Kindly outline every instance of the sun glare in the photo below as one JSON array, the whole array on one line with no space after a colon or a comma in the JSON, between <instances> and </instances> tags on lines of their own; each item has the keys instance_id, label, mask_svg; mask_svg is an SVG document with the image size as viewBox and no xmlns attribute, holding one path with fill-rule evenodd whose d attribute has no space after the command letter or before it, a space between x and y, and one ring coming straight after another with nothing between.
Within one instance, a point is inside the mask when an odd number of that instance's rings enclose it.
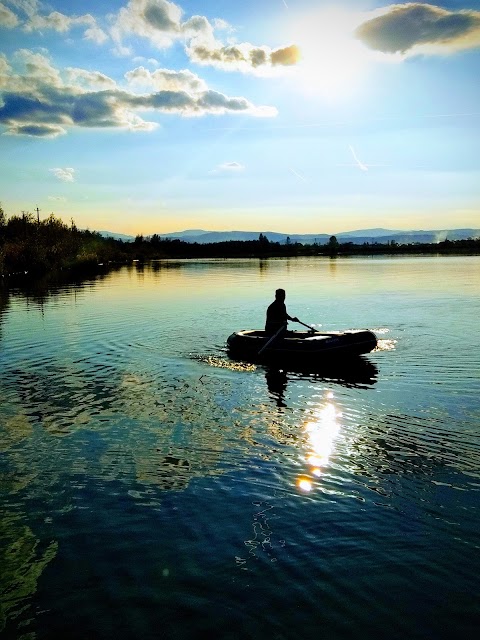
<instances>
[{"instance_id":1,"label":"sun glare","mask_svg":"<svg viewBox=\"0 0 480 640\"><path fill-rule=\"evenodd\" d=\"M304 492L310 492L313 488L312 477L319 478L321 477L329 463L330 458L334 450L335 444L340 432L340 428L339 419L342 414L338 412L334 404L331 400L334 394L328 391L325 396L326 402L323 407L319 409L315 416L315 419L307 422L304 428L307 439L306 440L307 449L305 457L305 461L309 470L309 474L303 474L297 478L297 487Z\"/></svg>"},{"instance_id":2,"label":"sun glare","mask_svg":"<svg viewBox=\"0 0 480 640\"><path fill-rule=\"evenodd\" d=\"M354 28L361 22L361 15L332 8L304 15L300 21L294 25L294 36L301 52L301 60L299 64L299 76L303 91L321 96L326 99L336 101L347 97L359 90L369 60L369 52L353 35Z\"/></svg>"}]
</instances>

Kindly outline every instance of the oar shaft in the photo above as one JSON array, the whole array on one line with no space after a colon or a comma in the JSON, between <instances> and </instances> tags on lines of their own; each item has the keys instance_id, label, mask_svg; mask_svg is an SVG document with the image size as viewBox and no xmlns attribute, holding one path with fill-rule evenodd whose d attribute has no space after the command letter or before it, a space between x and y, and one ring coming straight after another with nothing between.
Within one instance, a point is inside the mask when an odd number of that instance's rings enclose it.
<instances>
[{"instance_id":1,"label":"oar shaft","mask_svg":"<svg viewBox=\"0 0 480 640\"><path fill-rule=\"evenodd\" d=\"M309 329L313 332L318 335L323 335L328 336L332 335L332 332L323 332L319 331L313 327L307 324L306 324L299 320L296 321L300 324L301 324Z\"/></svg>"},{"instance_id":2,"label":"oar shaft","mask_svg":"<svg viewBox=\"0 0 480 640\"><path fill-rule=\"evenodd\" d=\"M317 331L314 328L307 324L299 320L297 320L298 323L304 326L313 331Z\"/></svg>"},{"instance_id":3,"label":"oar shaft","mask_svg":"<svg viewBox=\"0 0 480 640\"><path fill-rule=\"evenodd\" d=\"M285 326L282 326L267 342L263 347L259 350L258 355L261 355L265 349L266 350L273 342L274 344L275 340L279 338L281 334L283 334L285 330Z\"/></svg>"},{"instance_id":4,"label":"oar shaft","mask_svg":"<svg viewBox=\"0 0 480 640\"><path fill-rule=\"evenodd\" d=\"M297 319L297 322L308 328L311 331L319 335L331 335L331 332L321 332L316 329L313 327Z\"/></svg>"}]
</instances>

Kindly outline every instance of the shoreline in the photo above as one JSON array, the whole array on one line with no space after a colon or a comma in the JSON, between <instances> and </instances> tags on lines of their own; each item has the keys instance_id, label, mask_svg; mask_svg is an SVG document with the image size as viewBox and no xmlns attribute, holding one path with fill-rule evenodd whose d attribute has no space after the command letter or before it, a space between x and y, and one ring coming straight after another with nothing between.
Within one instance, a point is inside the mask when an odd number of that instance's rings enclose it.
<instances>
[{"instance_id":1,"label":"shoreline","mask_svg":"<svg viewBox=\"0 0 480 640\"><path fill-rule=\"evenodd\" d=\"M16 272L6 273L0 273L0 286L11 287L19 287L44 281L47 286L56 283L73 283L105 276L124 267L141 268L148 264L155 264L168 263L174 261L191 262L205 260L254 260L263 261L285 259L310 258L319 258L333 260L356 258L395 258L399 257L422 258L472 257L480 256L480 247L477 251L437 250L422 251L415 247L409 247L405 250L387 251L354 251L330 253L325 252L309 253L272 253L268 255L259 255L243 253L236 253L232 255L226 255L222 252L214 253L207 255L186 255L150 256L142 258L132 258L126 257L122 260L86 264L81 262L67 267L57 267L36 272L28 269Z\"/></svg>"}]
</instances>

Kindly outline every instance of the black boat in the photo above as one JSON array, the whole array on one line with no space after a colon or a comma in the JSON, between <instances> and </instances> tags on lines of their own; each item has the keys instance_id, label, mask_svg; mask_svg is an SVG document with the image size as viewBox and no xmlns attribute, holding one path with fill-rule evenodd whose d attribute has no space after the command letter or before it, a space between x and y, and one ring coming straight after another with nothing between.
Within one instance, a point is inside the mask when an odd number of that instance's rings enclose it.
<instances>
[{"instance_id":1,"label":"black boat","mask_svg":"<svg viewBox=\"0 0 480 640\"><path fill-rule=\"evenodd\" d=\"M374 333L368 330L350 330L342 332L290 331L274 336L267 335L264 330L241 330L231 334L227 340L228 351L233 357L256 361L260 359L274 360L292 360L318 363L354 357L371 352L377 345L377 339Z\"/></svg>"}]
</instances>

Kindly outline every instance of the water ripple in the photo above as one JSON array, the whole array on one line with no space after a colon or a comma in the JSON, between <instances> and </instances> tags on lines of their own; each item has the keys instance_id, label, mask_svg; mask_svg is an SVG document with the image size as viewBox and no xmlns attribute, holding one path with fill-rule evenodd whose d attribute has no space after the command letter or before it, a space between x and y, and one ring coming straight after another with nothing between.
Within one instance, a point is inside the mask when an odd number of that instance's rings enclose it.
<instances>
[{"instance_id":1,"label":"water ripple","mask_svg":"<svg viewBox=\"0 0 480 640\"><path fill-rule=\"evenodd\" d=\"M0 299L0 487L5 517L0 528L0 542L9 560L0 582L7 608L0 622L8 637L37 633L38 637L147 637L157 628L167 637L190 638L192 627L215 636L274 637L292 640L313 636L383 638L468 637L479 618L475 597L478 578L478 506L480 457L478 397L480 376L475 339L478 304L469 260L458 281L458 263L441 262L451 282L448 296L433 262L411 262L431 277L406 280L407 266L378 261L268 261L251 263L179 263L174 266L125 270L84 286L59 287L47 295L14 293ZM381 347L352 368L331 367L317 371L286 370L233 361L226 356L224 338L250 318L253 326L262 326L265 300L281 281L289 290L289 308L306 309L312 320L332 328L376 325ZM472 310L459 317L457 308Z\"/></svg>"}]
</instances>

